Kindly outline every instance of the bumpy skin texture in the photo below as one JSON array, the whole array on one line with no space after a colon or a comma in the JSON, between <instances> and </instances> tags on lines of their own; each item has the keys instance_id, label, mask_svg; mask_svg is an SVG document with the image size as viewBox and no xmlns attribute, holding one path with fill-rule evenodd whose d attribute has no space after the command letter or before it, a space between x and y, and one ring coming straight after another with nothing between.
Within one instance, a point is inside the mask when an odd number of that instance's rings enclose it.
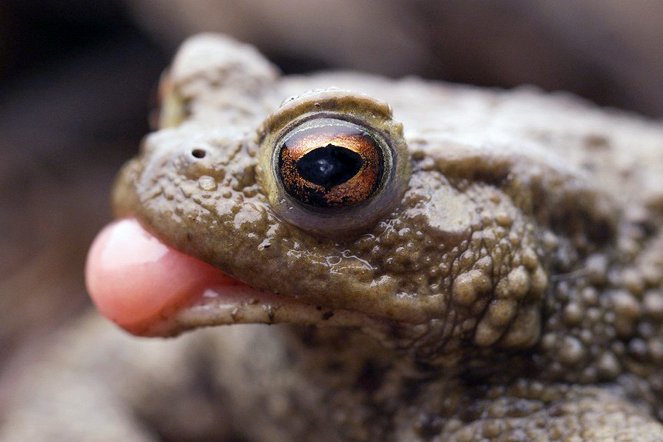
<instances>
[{"instance_id":1,"label":"bumpy skin texture","mask_svg":"<svg viewBox=\"0 0 663 442\"><path fill-rule=\"evenodd\" d=\"M114 380L111 392L98 386L74 393L109 417L96 426L96 435L124 431L136 440L150 440L156 434L179 441L239 435L249 440L663 440L663 237L663 127L632 116L599 110L566 95L546 96L531 90L500 92L448 86L411 79L395 81L355 74L321 74L305 77L282 77L252 49L220 37L202 36L185 43L171 70L161 120L165 128L147 137L140 156L124 167L113 200L119 215L132 214L164 241L215 265L247 284L322 307L322 311L347 310L367 315L364 327L241 326L201 331L167 344L132 342L107 326L88 319L58 358L60 370L51 370L41 386L28 388L4 430L8 436L87 435L85 425L67 426L66 419L85 422L85 408L69 412L47 395L77 379L80 385L102 376ZM284 223L272 210L259 182L258 152L265 119L287 97L330 86L366 93L388 103L403 126L413 171L405 194L395 210L362 233L348 238L322 238ZM106 346L114 350L114 363L101 364ZM195 148L207 151L203 159L191 155Z\"/></svg>"}]
</instances>

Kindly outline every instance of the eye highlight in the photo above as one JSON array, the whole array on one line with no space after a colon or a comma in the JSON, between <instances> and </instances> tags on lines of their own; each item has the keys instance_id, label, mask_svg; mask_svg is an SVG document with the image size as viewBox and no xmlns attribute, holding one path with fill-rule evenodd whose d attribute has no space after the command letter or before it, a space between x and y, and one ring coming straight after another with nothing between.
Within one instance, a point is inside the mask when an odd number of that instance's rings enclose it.
<instances>
[{"instance_id":1,"label":"eye highlight","mask_svg":"<svg viewBox=\"0 0 663 442\"><path fill-rule=\"evenodd\" d=\"M321 118L308 121L292 130L284 139L279 149L277 171L287 193L302 203L310 206L323 208L340 207L351 207L361 203L367 199L378 189L383 171L383 157L379 146L374 138L362 127L346 121L327 118Z\"/></svg>"},{"instance_id":2,"label":"eye highlight","mask_svg":"<svg viewBox=\"0 0 663 442\"><path fill-rule=\"evenodd\" d=\"M258 131L259 144L257 177L274 213L288 223L314 234L343 238L364 231L395 209L404 194L410 175L410 163L401 124L393 120L389 106L366 95L337 89L313 91L288 100L264 121Z\"/></svg>"}]
</instances>

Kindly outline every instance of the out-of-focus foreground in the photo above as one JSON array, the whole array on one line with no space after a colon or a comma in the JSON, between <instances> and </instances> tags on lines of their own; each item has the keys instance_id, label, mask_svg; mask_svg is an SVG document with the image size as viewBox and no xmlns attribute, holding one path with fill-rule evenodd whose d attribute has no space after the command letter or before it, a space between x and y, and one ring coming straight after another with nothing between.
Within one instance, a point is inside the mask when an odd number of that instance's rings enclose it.
<instances>
[{"instance_id":1,"label":"out-of-focus foreground","mask_svg":"<svg viewBox=\"0 0 663 442\"><path fill-rule=\"evenodd\" d=\"M292 72L321 68L361 69L393 76L416 75L488 86L508 87L530 83L546 89L573 91L601 104L630 109L659 119L663 114L663 2L588 1L568 3L515 0L486 3L390 0L378 2L341 0L321 6L302 0L233 2L221 0L157 2L153 0L85 2L81 0L26 2L11 0L0 3L0 229L0 413L4 398L11 393L13 375L27 364L36 363L51 331L88 307L82 278L85 252L96 231L111 218L107 199L114 174L125 159L132 155L148 129L147 118L156 81L175 45L186 35L204 30L228 32L257 45L283 69Z\"/></svg>"}]
</instances>

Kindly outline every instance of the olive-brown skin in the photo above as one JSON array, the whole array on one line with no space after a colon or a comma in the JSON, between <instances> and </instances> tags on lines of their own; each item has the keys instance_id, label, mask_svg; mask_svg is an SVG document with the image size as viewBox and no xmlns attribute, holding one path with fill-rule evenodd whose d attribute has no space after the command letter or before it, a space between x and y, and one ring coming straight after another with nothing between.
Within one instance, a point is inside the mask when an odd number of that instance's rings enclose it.
<instances>
[{"instance_id":1,"label":"olive-brown skin","mask_svg":"<svg viewBox=\"0 0 663 442\"><path fill-rule=\"evenodd\" d=\"M57 351L60 370L53 370L31 397L28 386L5 431L9 439L38 440L54 434L75 438L86 434L86 410L43 399L72 382L96 386L72 393L106 417L94 427L97 433L132 440L152 440L153 430L173 440L204 440L239 435L248 440L663 440L663 385L663 126L631 116L600 110L567 95L547 96L532 90L485 91L407 79L396 81L355 74L319 74L307 77L282 77L252 49L221 37L201 36L186 42L170 72L161 118L162 130L147 136L140 155L121 172L113 199L118 216L133 214L159 238L220 268L252 286L315 305L325 311L348 310L365 316L366 322L357 327L244 326L198 331L167 343L135 342L91 318L68 332L67 350ZM347 235L314 233L285 223L272 206L261 151L270 123L298 117L297 105L287 112L277 110L285 98L332 86L367 94L390 104L409 150L408 166L401 170L405 193L385 216ZM337 101L340 112L361 113L361 95L345 95ZM101 376L113 383L112 392L93 383ZM115 363L98 364L110 350ZM204 159L191 152L205 149Z\"/></svg>"}]
</instances>

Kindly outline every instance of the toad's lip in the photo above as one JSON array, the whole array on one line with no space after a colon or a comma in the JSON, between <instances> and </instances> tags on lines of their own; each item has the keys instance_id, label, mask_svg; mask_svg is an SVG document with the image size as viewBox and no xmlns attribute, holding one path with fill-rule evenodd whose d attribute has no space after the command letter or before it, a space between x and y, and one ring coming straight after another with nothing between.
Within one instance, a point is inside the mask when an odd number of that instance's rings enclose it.
<instances>
[{"instance_id":1,"label":"toad's lip","mask_svg":"<svg viewBox=\"0 0 663 442\"><path fill-rule=\"evenodd\" d=\"M225 274L221 270L170 247L145 230L136 219L128 218L111 223L99 233L89 252L86 267L86 286L100 313L132 334L144 336L171 336L186 330L206 326L245 323L281 323L347 325L365 325L372 320L363 313L309 304L290 296L283 296L255 289Z\"/></svg>"}]
</instances>

